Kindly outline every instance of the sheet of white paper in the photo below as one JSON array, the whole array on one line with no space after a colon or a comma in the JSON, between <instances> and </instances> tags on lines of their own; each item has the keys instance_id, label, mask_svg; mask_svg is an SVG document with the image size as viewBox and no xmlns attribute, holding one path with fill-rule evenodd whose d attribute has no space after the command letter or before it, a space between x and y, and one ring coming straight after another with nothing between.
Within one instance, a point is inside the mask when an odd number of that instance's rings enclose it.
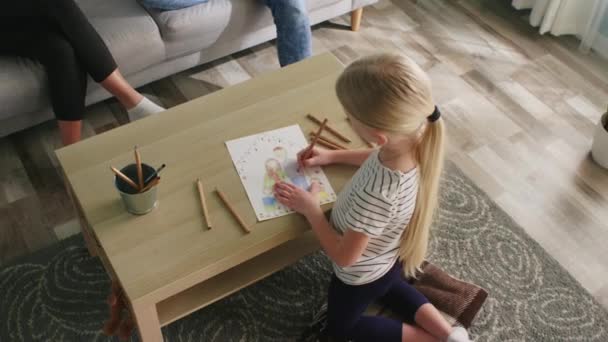
<instances>
[{"instance_id":1,"label":"sheet of white paper","mask_svg":"<svg viewBox=\"0 0 608 342\"><path fill-rule=\"evenodd\" d=\"M309 145L301 129L297 124L275 130L265 132L225 142L258 220L262 221L286 215L293 212L275 199L273 192L273 187L277 179L307 189L313 181L318 182L321 188L319 195L320 204L330 203L336 201L336 195L322 169L318 167L297 171L297 152Z\"/></svg>"}]
</instances>

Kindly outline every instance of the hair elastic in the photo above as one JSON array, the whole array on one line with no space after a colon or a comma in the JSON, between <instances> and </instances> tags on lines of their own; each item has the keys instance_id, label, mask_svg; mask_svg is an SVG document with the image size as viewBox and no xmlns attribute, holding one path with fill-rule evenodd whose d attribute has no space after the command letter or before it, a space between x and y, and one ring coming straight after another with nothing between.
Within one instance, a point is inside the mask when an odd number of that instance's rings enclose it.
<instances>
[{"instance_id":1,"label":"hair elastic","mask_svg":"<svg viewBox=\"0 0 608 342\"><path fill-rule=\"evenodd\" d=\"M427 117L427 120L432 123L433 122L437 121L440 118L441 114L437 106L435 106L433 113Z\"/></svg>"}]
</instances>

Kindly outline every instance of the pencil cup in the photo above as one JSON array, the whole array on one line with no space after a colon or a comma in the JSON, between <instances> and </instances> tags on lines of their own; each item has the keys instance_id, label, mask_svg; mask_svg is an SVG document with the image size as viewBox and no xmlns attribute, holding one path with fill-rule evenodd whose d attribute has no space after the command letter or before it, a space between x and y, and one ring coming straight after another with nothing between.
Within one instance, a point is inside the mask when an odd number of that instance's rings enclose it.
<instances>
[{"instance_id":1,"label":"pencil cup","mask_svg":"<svg viewBox=\"0 0 608 342\"><path fill-rule=\"evenodd\" d=\"M158 202L157 197L157 186L152 187L146 191L140 193L126 182L116 175L114 183L123 201L128 212L138 215L142 215L151 211L156 207ZM130 164L121 169L120 171L136 183L138 183L137 179L137 168L136 164ZM155 169L148 165L142 163L143 179L145 180L151 175L155 173Z\"/></svg>"}]
</instances>

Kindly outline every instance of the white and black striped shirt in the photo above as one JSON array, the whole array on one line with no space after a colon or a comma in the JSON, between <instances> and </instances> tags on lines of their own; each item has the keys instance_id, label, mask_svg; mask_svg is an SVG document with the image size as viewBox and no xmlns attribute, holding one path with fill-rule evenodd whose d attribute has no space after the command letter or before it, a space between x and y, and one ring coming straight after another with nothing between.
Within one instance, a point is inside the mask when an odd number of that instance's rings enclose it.
<instances>
[{"instance_id":1,"label":"white and black striped shirt","mask_svg":"<svg viewBox=\"0 0 608 342\"><path fill-rule=\"evenodd\" d=\"M379 151L375 150L367 159L339 195L331 213L331 224L342 234L348 229L363 233L369 236L369 241L363 253L353 265L342 268L334 263L334 270L338 278L348 285L359 285L369 283L383 276L394 264L397 259L401 236L407 226L414 211L418 186L417 168L415 168L405 173L392 170L382 165L378 157Z\"/></svg>"}]
</instances>

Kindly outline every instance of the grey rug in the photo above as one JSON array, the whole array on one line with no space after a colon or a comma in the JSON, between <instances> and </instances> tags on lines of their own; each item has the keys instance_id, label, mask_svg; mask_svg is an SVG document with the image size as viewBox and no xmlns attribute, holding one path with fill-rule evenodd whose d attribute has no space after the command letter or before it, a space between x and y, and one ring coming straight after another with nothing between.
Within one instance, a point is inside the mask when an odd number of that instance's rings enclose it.
<instances>
[{"instance_id":1,"label":"grey rug","mask_svg":"<svg viewBox=\"0 0 608 342\"><path fill-rule=\"evenodd\" d=\"M472 328L472 332L477 341L608 341L608 314L578 283L507 215L453 165L449 164L445 174L441 199L441 207L433 234L430 260L454 276L477 284L487 289L490 295ZM80 236L75 236L39 253L30 256L0 270L0 341L113 341L102 334L100 329L107 316L106 297L108 293L109 282L99 261L88 256ZM323 254L317 253L227 298L174 323L162 329L166 341L295 341L310 322L315 311L323 302L330 274L329 262Z\"/></svg>"}]
</instances>

